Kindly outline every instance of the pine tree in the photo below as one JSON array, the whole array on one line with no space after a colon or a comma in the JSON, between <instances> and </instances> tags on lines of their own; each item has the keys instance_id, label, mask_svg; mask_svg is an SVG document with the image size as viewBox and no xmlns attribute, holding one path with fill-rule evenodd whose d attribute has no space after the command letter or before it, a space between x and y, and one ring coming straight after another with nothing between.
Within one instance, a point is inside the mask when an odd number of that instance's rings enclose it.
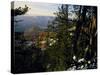
<instances>
[{"instance_id":1,"label":"pine tree","mask_svg":"<svg viewBox=\"0 0 100 75\"><path fill-rule=\"evenodd\" d=\"M82 6L80 6L79 9L78 20L76 24L77 24L76 27L75 34L74 32L73 49L74 54L76 57L76 61L75 66L76 64L76 69L78 69L79 68L79 62L77 62L81 59L84 59L84 64L81 64L80 66L83 65L88 64L88 62L92 62L94 58L94 57L96 54L97 47L96 46L96 41L95 39L94 43L90 41L93 41L94 33L95 35L97 31L96 30L96 7ZM93 17L95 17L94 21L93 22ZM95 46L93 49L93 44ZM95 24L92 23L95 21ZM95 38L96 39L97 39L96 35ZM90 68L94 68L96 67L92 67ZM87 68L89 67L88 65Z\"/></svg>"},{"instance_id":2,"label":"pine tree","mask_svg":"<svg viewBox=\"0 0 100 75\"><path fill-rule=\"evenodd\" d=\"M48 50L44 51L47 52L44 54L48 54L45 56L48 57L46 65L47 63L47 67L49 65L49 66L47 70L52 71L56 71L60 70L59 71L68 69L71 65L72 61L72 43L71 45L72 41L71 42L72 38L72 34L71 36L72 33L69 29L73 27L70 23L69 25L68 12L68 5L61 5L60 9L59 7L59 12L55 13L57 16L55 20L53 21L53 25L52 25L55 30L56 30L55 32L57 33L56 38L57 39L56 43L52 46L46 49ZM49 64L48 63L49 61Z\"/></svg>"}]
</instances>

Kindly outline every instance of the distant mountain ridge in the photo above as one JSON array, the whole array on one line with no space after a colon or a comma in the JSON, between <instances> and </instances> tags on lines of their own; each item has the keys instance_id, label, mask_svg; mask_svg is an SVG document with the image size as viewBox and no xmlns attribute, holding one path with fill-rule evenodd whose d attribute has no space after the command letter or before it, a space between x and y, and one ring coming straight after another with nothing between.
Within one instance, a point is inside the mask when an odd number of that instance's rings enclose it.
<instances>
[{"instance_id":1,"label":"distant mountain ridge","mask_svg":"<svg viewBox=\"0 0 100 75\"><path fill-rule=\"evenodd\" d=\"M16 16L15 19L16 21L21 20L19 22L15 22L15 27L14 25L15 29L15 32L24 32L24 31L34 27L36 27L36 29L41 29L39 30L46 28L48 24L48 21L52 21L56 18L53 16L28 16L22 15L20 16Z\"/></svg>"}]
</instances>

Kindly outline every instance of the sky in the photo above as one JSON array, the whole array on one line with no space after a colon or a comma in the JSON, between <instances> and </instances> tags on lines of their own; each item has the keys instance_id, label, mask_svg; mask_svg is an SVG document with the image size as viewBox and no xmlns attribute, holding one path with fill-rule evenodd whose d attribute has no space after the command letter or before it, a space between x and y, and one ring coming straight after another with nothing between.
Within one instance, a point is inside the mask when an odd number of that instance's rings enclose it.
<instances>
[{"instance_id":1,"label":"sky","mask_svg":"<svg viewBox=\"0 0 100 75\"><path fill-rule=\"evenodd\" d=\"M24 20L14 25L18 25L14 27L17 28L15 30L21 31L19 30L23 31L29 28L31 28L31 26L36 25L41 26L39 27L44 27L45 29L46 25L47 27L48 21L52 19L51 17L53 16L57 16L53 14L57 12L59 12L58 7L61 7L62 4L48 3L33 2L25 1L15 1L14 4L14 9L20 7L25 7L26 4L29 8L29 11L25 14L24 15L16 16L17 19L22 20ZM74 9L72 7L70 4L69 11L69 12ZM73 15L70 16L69 14L69 18L73 18L75 16L72 12ZM13 9L13 4L12 7ZM50 16L50 17L46 17L49 16ZM52 18L54 19L55 17Z\"/></svg>"},{"instance_id":2,"label":"sky","mask_svg":"<svg viewBox=\"0 0 100 75\"><path fill-rule=\"evenodd\" d=\"M58 11L58 6L59 8L60 4L48 3L41 3L37 2L39 3L33 2L29 2L25 1L27 2L23 1L15 1L14 4L14 8L23 7L26 5L30 8L29 11L24 15L33 16L55 16L54 13Z\"/></svg>"}]
</instances>

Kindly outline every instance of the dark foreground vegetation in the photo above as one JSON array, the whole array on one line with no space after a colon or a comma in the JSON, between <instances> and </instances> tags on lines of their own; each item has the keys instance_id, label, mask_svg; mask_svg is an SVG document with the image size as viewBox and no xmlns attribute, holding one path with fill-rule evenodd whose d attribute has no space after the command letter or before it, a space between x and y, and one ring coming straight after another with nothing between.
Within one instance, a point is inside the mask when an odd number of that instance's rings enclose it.
<instances>
[{"instance_id":1,"label":"dark foreground vegetation","mask_svg":"<svg viewBox=\"0 0 100 75\"><path fill-rule=\"evenodd\" d=\"M97 7L93 6L89 6L65 5L61 5L61 7L59 7L59 12L57 12L55 13L56 17L54 21L49 23L46 32L52 32L57 34L55 35L50 35L46 36L46 49L44 50L42 50L39 46L38 40L36 44L32 44L29 46L26 44L24 43L28 40L23 39L26 38L23 36L22 38L18 37L24 35L22 34L24 33L15 35L16 38L15 41L17 40L18 41L19 39L19 43L16 45L15 46L15 54L14 58L15 72L17 73L34 72L38 72L57 71L72 70L91 69L96 69L97 67ZM21 15L28 11L28 7L26 5L24 9L19 8L19 9L11 10L15 12L12 12L12 14L15 14L11 16L13 17L17 15ZM72 15L75 14L75 18L71 19L69 19L69 15ZM51 45L48 39L53 39L55 42L52 44ZM73 8L73 10L69 9L72 8ZM13 20L12 21L13 23Z\"/></svg>"}]
</instances>

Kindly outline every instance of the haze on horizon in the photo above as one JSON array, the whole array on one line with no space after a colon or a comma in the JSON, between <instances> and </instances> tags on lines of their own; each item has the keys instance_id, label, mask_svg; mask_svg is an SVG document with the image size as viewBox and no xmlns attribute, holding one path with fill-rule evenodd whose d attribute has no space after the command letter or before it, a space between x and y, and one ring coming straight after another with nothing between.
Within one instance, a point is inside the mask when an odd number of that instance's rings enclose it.
<instances>
[{"instance_id":1,"label":"haze on horizon","mask_svg":"<svg viewBox=\"0 0 100 75\"><path fill-rule=\"evenodd\" d=\"M25 14L23 15L15 16L16 20L23 20L20 22L15 23L15 29L18 31L23 31L30 28L35 25L41 28L46 28L48 24L48 20L49 21L55 20L53 19L57 16L53 13L59 12L58 7L61 7L62 4L48 3L36 2L22 1L14 1L14 6L11 6L15 8L14 9L19 7L23 7L21 8L25 7L26 4L29 8L29 11ZM68 16L68 17L73 19L73 17L75 17L74 13L71 13L73 14ZM70 4L69 6L70 10L68 11L71 12L69 11L74 9L73 8Z\"/></svg>"},{"instance_id":2,"label":"haze on horizon","mask_svg":"<svg viewBox=\"0 0 100 75\"><path fill-rule=\"evenodd\" d=\"M39 3L35 2L29 2L25 1L27 2L23 1L15 1L14 4L14 9L20 7L24 7L26 4L29 8L29 11L24 15L29 16L55 16L54 13L58 11L58 8L61 4L47 3L41 3L37 2Z\"/></svg>"}]
</instances>

